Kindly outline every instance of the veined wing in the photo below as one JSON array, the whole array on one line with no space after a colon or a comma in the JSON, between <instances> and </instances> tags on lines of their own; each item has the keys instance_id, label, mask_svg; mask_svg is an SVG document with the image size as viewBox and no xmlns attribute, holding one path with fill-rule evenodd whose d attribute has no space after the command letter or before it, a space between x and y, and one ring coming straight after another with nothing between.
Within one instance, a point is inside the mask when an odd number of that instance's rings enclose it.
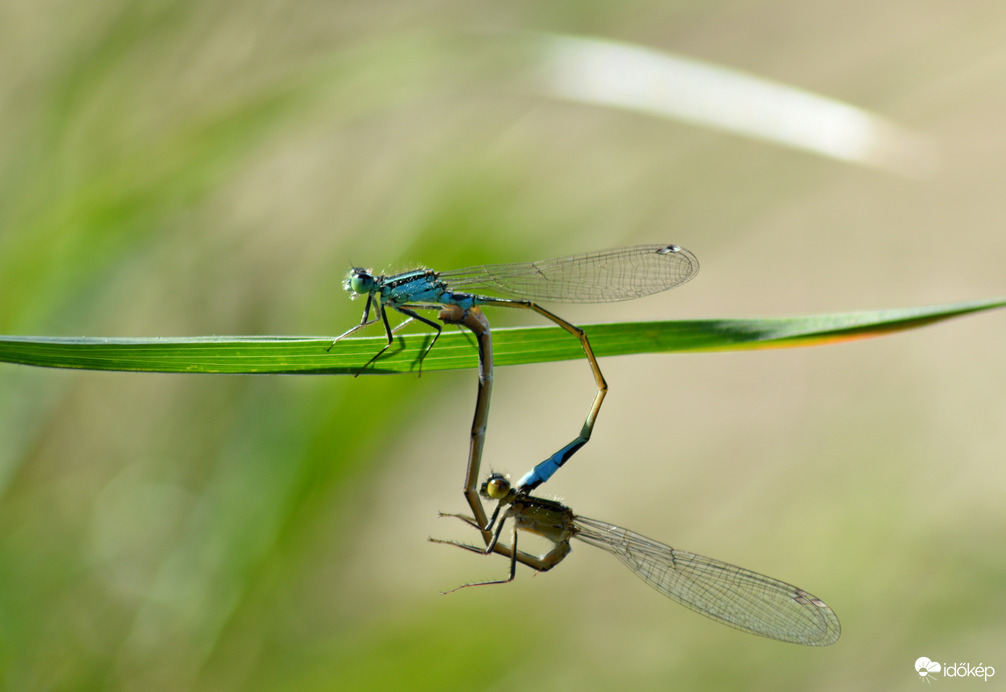
<instances>
[{"instance_id":1,"label":"veined wing","mask_svg":"<svg viewBox=\"0 0 1006 692\"><path fill-rule=\"evenodd\" d=\"M485 292L511 298L545 302L590 303L614 302L638 298L673 288L690 280L699 270L698 260L690 251L675 245L639 245L534 262L486 265L439 273L440 278L452 289L463 289L469 292Z\"/></svg>"},{"instance_id":2,"label":"veined wing","mask_svg":"<svg viewBox=\"0 0 1006 692\"><path fill-rule=\"evenodd\" d=\"M839 639L841 628L837 616L824 602L800 588L770 577L714 559L675 549L625 529L592 519L577 516L574 520L575 537L613 554L649 585L686 607L735 628L773 639L813 646L830 645Z\"/></svg>"}]
</instances>

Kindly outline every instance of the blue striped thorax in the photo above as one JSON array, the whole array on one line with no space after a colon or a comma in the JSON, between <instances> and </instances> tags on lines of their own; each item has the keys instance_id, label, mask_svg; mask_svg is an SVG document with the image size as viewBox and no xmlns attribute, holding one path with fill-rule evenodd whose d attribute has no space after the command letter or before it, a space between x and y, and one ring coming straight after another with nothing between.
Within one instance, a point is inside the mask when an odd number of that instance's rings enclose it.
<instances>
[{"instance_id":1,"label":"blue striped thorax","mask_svg":"<svg viewBox=\"0 0 1006 692\"><path fill-rule=\"evenodd\" d=\"M475 296L469 294L452 292L436 271L420 269L388 276L382 275L375 277L365 268L354 267L343 282L344 289L355 297L377 293L381 303L393 306L424 304L455 304L467 309L476 304Z\"/></svg>"}]
</instances>

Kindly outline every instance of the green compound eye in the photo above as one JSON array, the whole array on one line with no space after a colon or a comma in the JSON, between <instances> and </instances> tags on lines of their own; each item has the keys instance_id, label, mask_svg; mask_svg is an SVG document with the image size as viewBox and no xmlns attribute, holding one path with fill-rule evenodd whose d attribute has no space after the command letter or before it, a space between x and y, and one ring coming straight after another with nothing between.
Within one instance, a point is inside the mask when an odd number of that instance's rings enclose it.
<instances>
[{"instance_id":1,"label":"green compound eye","mask_svg":"<svg viewBox=\"0 0 1006 692\"><path fill-rule=\"evenodd\" d=\"M375 284L375 280L373 276L366 271L361 269L354 269L351 273L346 284L347 289L359 294L367 294L372 290Z\"/></svg>"}]
</instances>

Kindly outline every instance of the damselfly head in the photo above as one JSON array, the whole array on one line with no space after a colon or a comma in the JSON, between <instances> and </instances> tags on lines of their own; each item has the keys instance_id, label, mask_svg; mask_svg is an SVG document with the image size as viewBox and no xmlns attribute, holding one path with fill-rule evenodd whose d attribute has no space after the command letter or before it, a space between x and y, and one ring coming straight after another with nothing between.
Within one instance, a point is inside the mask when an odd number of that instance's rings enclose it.
<instances>
[{"instance_id":1,"label":"damselfly head","mask_svg":"<svg viewBox=\"0 0 1006 692\"><path fill-rule=\"evenodd\" d=\"M481 494L488 499L499 500L507 496L511 490L511 486L509 480L501 474L494 473L481 485Z\"/></svg>"},{"instance_id":2,"label":"damselfly head","mask_svg":"<svg viewBox=\"0 0 1006 692\"><path fill-rule=\"evenodd\" d=\"M354 266L346 277L343 283L343 289L352 294L354 298L358 295L364 295L370 293L373 289L376 283L375 278L366 269Z\"/></svg>"}]
</instances>

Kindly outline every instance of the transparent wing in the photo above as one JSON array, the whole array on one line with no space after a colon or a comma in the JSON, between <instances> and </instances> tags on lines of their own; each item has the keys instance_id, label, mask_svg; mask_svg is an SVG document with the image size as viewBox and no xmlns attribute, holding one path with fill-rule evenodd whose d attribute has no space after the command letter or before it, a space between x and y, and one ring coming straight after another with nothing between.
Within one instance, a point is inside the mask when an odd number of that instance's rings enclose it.
<instances>
[{"instance_id":1,"label":"transparent wing","mask_svg":"<svg viewBox=\"0 0 1006 692\"><path fill-rule=\"evenodd\" d=\"M673 288L690 280L699 271L698 261L690 251L674 245L640 245L535 262L486 265L439 273L440 278L452 289L476 293L485 292L505 297L545 302L592 303L614 302L638 298Z\"/></svg>"},{"instance_id":2,"label":"transparent wing","mask_svg":"<svg viewBox=\"0 0 1006 692\"><path fill-rule=\"evenodd\" d=\"M649 585L686 607L735 628L770 638L804 645L823 646L833 644L840 636L840 623L834 612L818 598L795 586L721 561L672 548L625 529L592 519L577 516L574 520L575 537L613 554Z\"/></svg>"}]
</instances>

